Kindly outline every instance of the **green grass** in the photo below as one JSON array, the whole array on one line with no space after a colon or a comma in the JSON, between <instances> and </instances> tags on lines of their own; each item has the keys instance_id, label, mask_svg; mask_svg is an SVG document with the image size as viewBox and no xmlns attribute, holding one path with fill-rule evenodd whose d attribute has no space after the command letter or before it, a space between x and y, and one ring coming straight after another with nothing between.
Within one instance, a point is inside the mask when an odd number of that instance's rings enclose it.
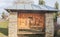
<instances>
[{"instance_id":1,"label":"green grass","mask_svg":"<svg viewBox=\"0 0 60 37\"><path fill-rule=\"evenodd\" d=\"M2 21L4 22L0 22L0 28L7 28L8 26L8 21Z\"/></svg>"},{"instance_id":2,"label":"green grass","mask_svg":"<svg viewBox=\"0 0 60 37\"><path fill-rule=\"evenodd\" d=\"M7 37L8 35L8 21L2 21L4 22L0 22L0 37Z\"/></svg>"}]
</instances>

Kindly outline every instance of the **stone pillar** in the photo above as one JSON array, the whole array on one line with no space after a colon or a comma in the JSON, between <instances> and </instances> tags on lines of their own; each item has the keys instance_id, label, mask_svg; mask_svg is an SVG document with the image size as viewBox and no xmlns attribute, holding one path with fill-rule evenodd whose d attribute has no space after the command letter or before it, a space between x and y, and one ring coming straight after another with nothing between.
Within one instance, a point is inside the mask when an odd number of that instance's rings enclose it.
<instances>
[{"instance_id":1,"label":"stone pillar","mask_svg":"<svg viewBox=\"0 0 60 37\"><path fill-rule=\"evenodd\" d=\"M11 14L9 16L9 23L8 28L9 26L8 30L9 28L8 32L8 36L11 37L17 37L17 12L10 12Z\"/></svg>"},{"instance_id":2,"label":"stone pillar","mask_svg":"<svg viewBox=\"0 0 60 37\"><path fill-rule=\"evenodd\" d=\"M46 30L45 28L46 33L45 37L54 37L54 22L53 17L54 17L53 13L46 13L45 16L45 24Z\"/></svg>"}]
</instances>

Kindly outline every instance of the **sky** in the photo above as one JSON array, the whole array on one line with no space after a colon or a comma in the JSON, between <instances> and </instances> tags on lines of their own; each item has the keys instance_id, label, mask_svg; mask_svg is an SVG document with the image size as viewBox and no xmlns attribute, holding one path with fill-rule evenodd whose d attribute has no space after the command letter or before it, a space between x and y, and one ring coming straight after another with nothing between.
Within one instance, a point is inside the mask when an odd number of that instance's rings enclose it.
<instances>
[{"instance_id":1,"label":"sky","mask_svg":"<svg viewBox=\"0 0 60 37\"><path fill-rule=\"evenodd\" d=\"M3 11L6 12L7 15L7 11L6 11L3 9L11 5L12 5L13 2L17 0L0 0L0 17L1 19L1 14ZM44 0L46 5L53 7L54 7L55 2L57 1L59 3L59 7L60 5L60 0ZM37 1L39 0L34 0L35 2L35 4L39 3ZM60 9L60 7L58 8Z\"/></svg>"}]
</instances>

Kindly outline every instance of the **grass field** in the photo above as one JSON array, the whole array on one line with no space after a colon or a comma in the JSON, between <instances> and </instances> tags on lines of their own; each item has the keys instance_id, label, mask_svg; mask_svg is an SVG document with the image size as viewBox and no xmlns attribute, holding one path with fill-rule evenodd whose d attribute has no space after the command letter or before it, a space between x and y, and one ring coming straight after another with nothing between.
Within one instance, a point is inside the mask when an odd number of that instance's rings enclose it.
<instances>
[{"instance_id":1,"label":"grass field","mask_svg":"<svg viewBox=\"0 0 60 37\"><path fill-rule=\"evenodd\" d=\"M2 21L4 22L0 22L0 37L7 37L8 35L8 21Z\"/></svg>"}]
</instances>

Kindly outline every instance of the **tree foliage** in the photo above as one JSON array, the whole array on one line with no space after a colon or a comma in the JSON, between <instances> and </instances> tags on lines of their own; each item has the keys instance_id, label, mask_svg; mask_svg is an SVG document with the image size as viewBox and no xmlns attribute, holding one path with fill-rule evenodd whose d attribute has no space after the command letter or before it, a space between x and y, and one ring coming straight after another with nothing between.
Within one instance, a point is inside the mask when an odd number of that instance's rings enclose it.
<instances>
[{"instance_id":1,"label":"tree foliage","mask_svg":"<svg viewBox=\"0 0 60 37\"><path fill-rule=\"evenodd\" d=\"M58 12L55 12L55 15L54 20L57 21ZM57 1L56 0L55 7L57 10L59 5Z\"/></svg>"},{"instance_id":2,"label":"tree foliage","mask_svg":"<svg viewBox=\"0 0 60 37\"><path fill-rule=\"evenodd\" d=\"M57 1L56 0L55 7L57 10L59 5Z\"/></svg>"},{"instance_id":3,"label":"tree foliage","mask_svg":"<svg viewBox=\"0 0 60 37\"><path fill-rule=\"evenodd\" d=\"M6 19L6 16L4 12L3 12L1 16L2 16L2 19Z\"/></svg>"},{"instance_id":4,"label":"tree foliage","mask_svg":"<svg viewBox=\"0 0 60 37\"><path fill-rule=\"evenodd\" d=\"M45 1L43 0L39 0L39 4L42 5L46 4L45 3Z\"/></svg>"}]
</instances>

